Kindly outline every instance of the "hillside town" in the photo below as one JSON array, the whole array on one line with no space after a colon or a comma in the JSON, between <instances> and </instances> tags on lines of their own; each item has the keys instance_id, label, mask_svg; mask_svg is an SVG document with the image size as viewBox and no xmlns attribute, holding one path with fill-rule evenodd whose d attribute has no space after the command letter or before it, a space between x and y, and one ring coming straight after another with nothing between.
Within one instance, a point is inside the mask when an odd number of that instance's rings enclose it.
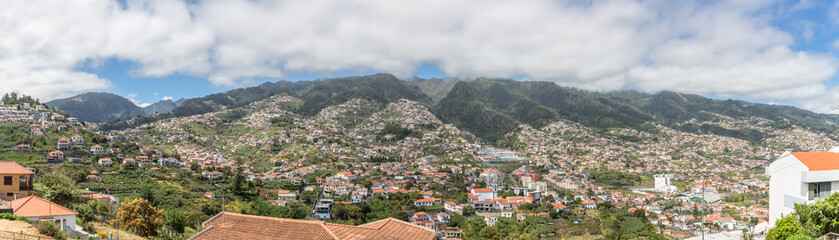
<instances>
[{"instance_id":1,"label":"hillside town","mask_svg":"<svg viewBox=\"0 0 839 240\"><path fill-rule=\"evenodd\" d=\"M121 131L97 132L94 127L43 106L5 105L0 112L4 128L19 128L25 139L5 139L0 176L11 176L12 187L3 191L4 205L15 213L29 205L15 202L41 201L47 205L56 205L34 187L46 169L73 169L83 176L75 185L86 190L82 198L118 205L120 199L153 194L122 176L147 176L156 181L188 186L187 191L174 189L166 191L206 200L188 204L210 204L217 199L234 202L222 205L217 211L248 215L236 194L249 194L216 184L243 184L260 199L300 214L290 217L354 225L391 217L431 231L440 239L470 238L477 218L483 227L504 227L511 221L534 227L534 236L606 235L608 230L579 229L606 208L634 215L656 229L650 233L634 232L635 236L654 234L679 239L734 232L757 237L764 237L774 220L769 217L769 177L763 170L791 144L809 147L797 150L817 151L837 143L828 137L798 127L779 132L764 145L756 145L745 140L711 134L692 134L660 126L649 132L616 128L601 132L572 122L557 121L539 129L523 124L514 135L519 147L505 149L482 145L474 136L436 118L423 104L405 99L380 106L360 98L326 108L311 118L292 113L301 100L284 93L246 106L239 110L226 110L187 117L171 118ZM76 224L77 213L67 206L55 206L65 211L47 213L50 218L68 217L57 225L70 236L95 236L95 232ZM713 124L732 127L752 120L724 119ZM395 209L371 209L387 202L397 205ZM241 120L224 120L233 114L242 114ZM43 217L23 216L33 221Z\"/></svg>"}]
</instances>

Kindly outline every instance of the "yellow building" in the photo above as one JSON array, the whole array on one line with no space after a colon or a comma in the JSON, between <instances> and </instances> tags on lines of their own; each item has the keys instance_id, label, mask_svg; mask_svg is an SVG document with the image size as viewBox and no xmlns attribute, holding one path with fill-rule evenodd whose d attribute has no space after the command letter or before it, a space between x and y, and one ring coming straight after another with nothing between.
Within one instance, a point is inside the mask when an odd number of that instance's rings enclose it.
<instances>
[{"instance_id":1,"label":"yellow building","mask_svg":"<svg viewBox=\"0 0 839 240\"><path fill-rule=\"evenodd\" d=\"M13 200L29 196L33 190L34 180L34 174L31 170L27 169L15 162L7 161L0 161L0 197L4 200Z\"/></svg>"}]
</instances>

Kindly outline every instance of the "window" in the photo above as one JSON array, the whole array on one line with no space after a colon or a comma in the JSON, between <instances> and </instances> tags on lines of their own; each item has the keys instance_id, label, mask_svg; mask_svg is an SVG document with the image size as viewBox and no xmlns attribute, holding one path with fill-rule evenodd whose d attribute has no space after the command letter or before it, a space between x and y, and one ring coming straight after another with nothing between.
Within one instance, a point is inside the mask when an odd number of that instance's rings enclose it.
<instances>
[{"instance_id":1,"label":"window","mask_svg":"<svg viewBox=\"0 0 839 240\"><path fill-rule=\"evenodd\" d=\"M831 193L831 182L823 182L821 183L813 183L809 184L810 191L810 195L809 200L811 200L823 198L827 196Z\"/></svg>"},{"instance_id":2,"label":"window","mask_svg":"<svg viewBox=\"0 0 839 240\"><path fill-rule=\"evenodd\" d=\"M13 177L11 176L4 176L4 185L12 185Z\"/></svg>"},{"instance_id":3,"label":"window","mask_svg":"<svg viewBox=\"0 0 839 240\"><path fill-rule=\"evenodd\" d=\"M9 197L13 197L14 195L14 193L7 193L6 196Z\"/></svg>"},{"instance_id":4,"label":"window","mask_svg":"<svg viewBox=\"0 0 839 240\"><path fill-rule=\"evenodd\" d=\"M822 197L820 198L826 197L830 194L831 190L831 183L829 182L823 182L818 184L818 193L819 191L818 197Z\"/></svg>"}]
</instances>

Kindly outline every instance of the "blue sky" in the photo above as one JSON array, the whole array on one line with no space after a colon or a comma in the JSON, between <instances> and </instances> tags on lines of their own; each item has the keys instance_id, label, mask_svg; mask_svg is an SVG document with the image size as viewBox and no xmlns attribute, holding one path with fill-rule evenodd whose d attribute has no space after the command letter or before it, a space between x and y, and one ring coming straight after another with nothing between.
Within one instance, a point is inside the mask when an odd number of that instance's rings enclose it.
<instances>
[{"instance_id":1,"label":"blue sky","mask_svg":"<svg viewBox=\"0 0 839 240\"><path fill-rule=\"evenodd\" d=\"M520 80L552 81L560 85L599 91L635 89L647 92L670 90L714 97L793 105L819 112L834 112L839 93L837 74L839 67L839 3L831 1L795 0L703 1L604 0L600 1L563 1L543 0L511 1L491 0L437 1L341 1L153 0L42 1L35 3L22 1L8 4L10 12L0 17L0 47L0 84L8 91L16 91L46 100L70 96L87 91L107 91L127 97L141 106L167 98L191 98L275 80L306 80L386 72L401 77L505 77Z\"/></svg>"},{"instance_id":2,"label":"blue sky","mask_svg":"<svg viewBox=\"0 0 839 240\"><path fill-rule=\"evenodd\" d=\"M88 64L76 70L97 75L101 78L109 79L114 86L104 91L123 96L132 100L141 105L154 103L161 100L165 97L171 97L173 101L182 98L195 98L236 88L258 85L265 82L274 82L283 80L300 81L339 77L365 75L379 73L385 71L343 71L325 74L321 73L299 72L288 73L288 77L278 78L255 78L236 86L217 86L209 82L206 77L201 77L178 74L174 74L163 77L143 77L131 72L137 67L135 63L128 61L120 61L116 59L109 59L95 67ZM423 78L444 78L449 76L443 72L433 63L423 63L411 75ZM518 80L517 76L510 77Z\"/></svg>"}]
</instances>

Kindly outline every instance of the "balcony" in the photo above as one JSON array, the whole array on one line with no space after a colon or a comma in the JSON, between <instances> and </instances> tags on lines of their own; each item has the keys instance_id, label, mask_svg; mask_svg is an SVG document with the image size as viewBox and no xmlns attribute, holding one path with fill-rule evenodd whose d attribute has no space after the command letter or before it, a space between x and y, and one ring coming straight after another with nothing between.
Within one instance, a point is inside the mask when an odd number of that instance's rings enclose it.
<instances>
[{"instance_id":1,"label":"balcony","mask_svg":"<svg viewBox=\"0 0 839 240\"><path fill-rule=\"evenodd\" d=\"M30 191L34 190L34 186L31 185L27 186L23 186L23 185L19 187L19 190L22 191Z\"/></svg>"}]
</instances>

